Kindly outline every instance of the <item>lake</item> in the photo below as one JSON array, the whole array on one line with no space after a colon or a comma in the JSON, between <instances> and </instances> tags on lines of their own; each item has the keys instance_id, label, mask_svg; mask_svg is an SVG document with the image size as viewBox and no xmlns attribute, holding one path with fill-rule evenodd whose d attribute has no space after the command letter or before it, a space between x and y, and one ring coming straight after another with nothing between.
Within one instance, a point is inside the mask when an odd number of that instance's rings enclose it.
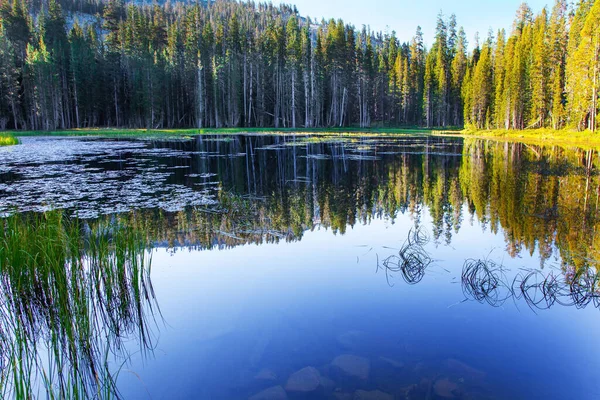
<instances>
[{"instance_id":1,"label":"lake","mask_svg":"<svg viewBox=\"0 0 600 400\"><path fill-rule=\"evenodd\" d=\"M75 347L106 348L102 361L113 375L114 387L102 387L99 377L80 383L103 398L118 395L126 399L548 399L600 399L600 351L595 340L600 336L600 289L597 266L600 256L600 153L592 150L430 136L232 135L192 137L188 139L40 137L22 139L22 145L0 149L0 212L10 223L29 223L28 216L59 209L66 219L78 219L88 247L93 247L95 234L117 237L115 226L135 226L143 237L142 257L151 262L142 294L127 314L133 323L122 325L122 311L107 319L119 307L101 306L102 312L92 312L110 288L99 261L97 292L84 310L106 335L73 341ZM34 395L44 399L46 388L61 386L40 378L59 355L45 351L58 325L47 321L42 329L32 322L30 328L42 354L30 373ZM10 381L9 342L15 338L8 323L15 314L14 296L5 294L4 325L0 324L4 393L8 396L18 385ZM41 310L48 304L26 298L18 306ZM67 358L58 364L70 369L74 360ZM5 276L5 291L17 283ZM141 285L134 278L124 285Z\"/></svg>"}]
</instances>

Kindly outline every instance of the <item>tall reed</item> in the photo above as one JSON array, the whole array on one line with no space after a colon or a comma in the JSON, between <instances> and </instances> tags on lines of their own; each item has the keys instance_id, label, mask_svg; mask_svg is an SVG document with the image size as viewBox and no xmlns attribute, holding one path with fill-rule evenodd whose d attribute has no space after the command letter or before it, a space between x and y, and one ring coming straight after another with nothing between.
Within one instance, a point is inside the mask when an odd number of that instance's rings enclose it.
<instances>
[{"instance_id":1,"label":"tall reed","mask_svg":"<svg viewBox=\"0 0 600 400\"><path fill-rule=\"evenodd\" d=\"M15 214L0 221L0 346L2 369L0 376L0 393L1 397L30 398L40 395L51 398L101 398L120 397L115 383L118 369L110 364L111 359L122 360L127 358L125 342L135 336L143 352L152 349L152 334L148 323L157 307L150 279L150 252L142 231L127 223L128 218L111 217L90 222L66 217L60 210L41 214Z\"/></svg>"}]
</instances>

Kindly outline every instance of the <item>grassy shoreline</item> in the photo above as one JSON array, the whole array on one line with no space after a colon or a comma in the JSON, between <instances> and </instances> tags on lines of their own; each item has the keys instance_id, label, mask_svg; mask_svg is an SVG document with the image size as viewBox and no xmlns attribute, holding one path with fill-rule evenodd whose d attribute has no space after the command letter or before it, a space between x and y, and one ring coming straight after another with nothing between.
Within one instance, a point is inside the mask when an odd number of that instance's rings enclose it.
<instances>
[{"instance_id":1,"label":"grassy shoreline","mask_svg":"<svg viewBox=\"0 0 600 400\"><path fill-rule=\"evenodd\" d=\"M461 132L460 136L467 138L473 138L488 139L502 141L521 142L531 144L556 145L571 145L581 147L600 147L600 134L589 131L578 131L566 129L561 130L545 129L534 129L532 130L522 130L518 131L512 130L483 130L479 131L465 130Z\"/></svg>"},{"instance_id":2,"label":"grassy shoreline","mask_svg":"<svg viewBox=\"0 0 600 400\"><path fill-rule=\"evenodd\" d=\"M105 128L79 129L52 131L11 131L11 134L22 137L41 136L176 136L192 136L217 134L230 135L249 133L278 134L291 134L295 133L302 134L336 135L419 135L444 134L448 133L459 134L461 131L457 128L445 130L410 127L404 128L298 128L294 129L290 128L223 128L219 129L215 128L197 129L158 129L154 130L144 129L127 129Z\"/></svg>"},{"instance_id":3,"label":"grassy shoreline","mask_svg":"<svg viewBox=\"0 0 600 400\"><path fill-rule=\"evenodd\" d=\"M18 137L47 136L83 136L130 137L148 136L179 137L191 137L201 135L231 135L248 133L278 135L295 134L345 136L364 136L372 135L376 136L399 135L423 135L488 139L502 141L515 141L533 144L555 145L569 145L591 147L600 147L600 134L595 134L589 131L580 132L566 129L562 130L542 129L516 131L510 130L462 130L458 128L438 129L411 127L403 128L285 128L236 128L178 129L158 129L154 130L140 129L95 128L52 131L11 131L4 133L0 133L0 145L18 144ZM3 139L8 142L3 144Z\"/></svg>"}]
</instances>

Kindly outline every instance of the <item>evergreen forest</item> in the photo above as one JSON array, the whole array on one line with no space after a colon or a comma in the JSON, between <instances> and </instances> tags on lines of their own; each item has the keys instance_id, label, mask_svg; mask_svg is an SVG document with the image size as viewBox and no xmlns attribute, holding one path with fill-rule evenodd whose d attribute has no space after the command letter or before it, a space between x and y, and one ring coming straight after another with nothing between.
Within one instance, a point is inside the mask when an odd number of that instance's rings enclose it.
<instances>
[{"instance_id":1,"label":"evergreen forest","mask_svg":"<svg viewBox=\"0 0 600 400\"><path fill-rule=\"evenodd\" d=\"M525 2L518 8L512 28L469 36L458 24L456 15L438 14L434 41L427 47L420 27L411 39L398 38L394 32L376 32L335 19L315 21L301 15L295 6L227 0L143 4L113 0L0 0L0 130L51 130L99 127L166 129L197 128L255 127L264 128L405 127L493 129L564 128L595 131L597 127L600 50L600 1L579 0L574 4L558 0L536 14Z\"/></svg>"}]
</instances>

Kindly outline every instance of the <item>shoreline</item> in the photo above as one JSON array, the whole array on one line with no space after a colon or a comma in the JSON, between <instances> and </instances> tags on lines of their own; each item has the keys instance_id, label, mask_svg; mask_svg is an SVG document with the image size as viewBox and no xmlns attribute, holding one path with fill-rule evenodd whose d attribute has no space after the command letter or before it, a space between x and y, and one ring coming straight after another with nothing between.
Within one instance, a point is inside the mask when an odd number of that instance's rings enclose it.
<instances>
[{"instance_id":1,"label":"shoreline","mask_svg":"<svg viewBox=\"0 0 600 400\"><path fill-rule=\"evenodd\" d=\"M457 129L432 129L408 127L406 128L287 128L219 128L189 129L185 128L179 129L133 129L101 128L79 129L48 131L8 131L8 133L18 137L53 136L140 136L146 135L151 136L185 136L218 135L255 134L286 135L294 134L317 135L427 135L450 134L460 134L461 130Z\"/></svg>"},{"instance_id":2,"label":"shoreline","mask_svg":"<svg viewBox=\"0 0 600 400\"><path fill-rule=\"evenodd\" d=\"M479 131L463 130L459 136L466 138L482 139L499 141L514 142L551 146L554 145L584 147L592 147L596 148L600 147L600 134L589 131L584 131L580 132L566 129L561 130L543 129L537 129L535 130L521 130L517 131L503 130L483 130Z\"/></svg>"},{"instance_id":3,"label":"shoreline","mask_svg":"<svg viewBox=\"0 0 600 400\"><path fill-rule=\"evenodd\" d=\"M217 128L195 129L159 129L153 130L139 129L96 128L49 131L12 131L0 132L0 141L3 139L7 141L4 145L18 144L18 137L58 137L81 136L130 137L140 136L157 137L191 137L203 135L226 135L249 134L283 135L299 134L348 137L357 136L412 136L410 135L441 137L453 137L516 142L544 145L570 145L580 147L600 147L600 135L589 131L580 132L569 130L555 130L545 129L514 131L500 130L482 130L478 131L453 129L433 129L409 127L407 128L256 128ZM7 143L12 139L13 143Z\"/></svg>"}]
</instances>

